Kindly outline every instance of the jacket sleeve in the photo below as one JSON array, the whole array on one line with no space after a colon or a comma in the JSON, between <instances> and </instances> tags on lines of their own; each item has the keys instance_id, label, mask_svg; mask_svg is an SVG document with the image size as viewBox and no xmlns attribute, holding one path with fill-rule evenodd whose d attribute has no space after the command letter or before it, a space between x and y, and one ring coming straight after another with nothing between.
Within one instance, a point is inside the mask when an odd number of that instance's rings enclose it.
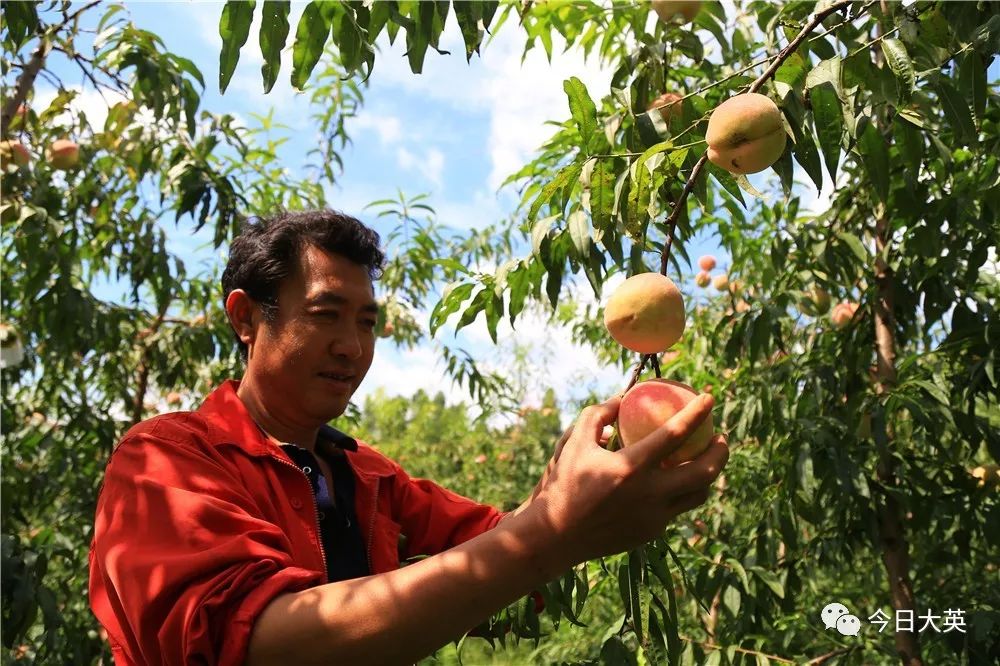
<instances>
[{"instance_id":1,"label":"jacket sleeve","mask_svg":"<svg viewBox=\"0 0 1000 666\"><path fill-rule=\"evenodd\" d=\"M393 511L401 522L402 532L407 535L405 558L415 555L433 555L459 544L495 527L508 512L502 512L491 506L478 503L448 490L429 480L411 478L398 464L392 463L396 470ZM536 590L528 595L534 600L535 614L540 614L545 606L542 595ZM493 633L484 623L470 631L471 636L487 637ZM510 632L509 624L502 633Z\"/></svg>"},{"instance_id":2,"label":"jacket sleeve","mask_svg":"<svg viewBox=\"0 0 1000 666\"><path fill-rule=\"evenodd\" d=\"M393 512L407 538L405 557L417 555L434 555L466 541L495 527L505 514L494 507L476 502L451 491L427 479L411 478L398 464L392 463L396 470L393 493Z\"/></svg>"},{"instance_id":3,"label":"jacket sleeve","mask_svg":"<svg viewBox=\"0 0 1000 666\"><path fill-rule=\"evenodd\" d=\"M301 590L322 583L322 572L293 566L290 543L278 526L260 517L253 498L236 474L222 464L214 449L143 433L126 438L111 457L97 505L90 571L91 606L113 642L136 663L178 666L189 664L232 665L244 663L253 624L264 608L279 594Z\"/></svg>"}]
</instances>

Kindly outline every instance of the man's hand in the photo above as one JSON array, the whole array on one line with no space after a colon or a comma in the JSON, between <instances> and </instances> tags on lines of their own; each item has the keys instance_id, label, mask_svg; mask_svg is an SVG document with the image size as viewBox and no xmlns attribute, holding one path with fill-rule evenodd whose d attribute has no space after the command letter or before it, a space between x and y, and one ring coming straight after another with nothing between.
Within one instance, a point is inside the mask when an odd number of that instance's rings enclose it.
<instances>
[{"instance_id":1,"label":"man's hand","mask_svg":"<svg viewBox=\"0 0 1000 666\"><path fill-rule=\"evenodd\" d=\"M553 569L561 571L582 561L627 550L655 538L674 517L704 503L709 495L711 485L728 461L729 452L723 436L716 436L702 455L686 464L665 470L659 463L678 448L707 416L713 405L712 396L702 395L692 401L663 426L635 444L615 452L606 451L607 428L617 419L620 397L584 409L574 426L564 433L548 466L531 499L517 511L530 514L558 547L551 548Z\"/></svg>"}]
</instances>

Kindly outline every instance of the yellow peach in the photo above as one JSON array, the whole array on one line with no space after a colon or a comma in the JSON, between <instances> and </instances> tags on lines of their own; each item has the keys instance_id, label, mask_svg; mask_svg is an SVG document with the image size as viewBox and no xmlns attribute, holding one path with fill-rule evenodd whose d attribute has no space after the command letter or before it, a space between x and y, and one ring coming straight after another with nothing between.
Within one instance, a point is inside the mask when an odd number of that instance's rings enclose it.
<instances>
[{"instance_id":1,"label":"yellow peach","mask_svg":"<svg viewBox=\"0 0 1000 666\"><path fill-rule=\"evenodd\" d=\"M783 124L781 112L771 99L758 93L747 93L730 98L716 108L709 119L706 135L709 161L735 174L750 174L760 172L774 164L784 152L787 139Z\"/></svg>"},{"instance_id":2,"label":"yellow peach","mask_svg":"<svg viewBox=\"0 0 1000 666\"><path fill-rule=\"evenodd\" d=\"M610 297L604 312L604 323L611 336L624 347L632 351L644 354L656 354L666 350L680 339L685 327L685 312L681 293L671 279L659 273L648 272L631 276L617 288Z\"/></svg>"}]
</instances>

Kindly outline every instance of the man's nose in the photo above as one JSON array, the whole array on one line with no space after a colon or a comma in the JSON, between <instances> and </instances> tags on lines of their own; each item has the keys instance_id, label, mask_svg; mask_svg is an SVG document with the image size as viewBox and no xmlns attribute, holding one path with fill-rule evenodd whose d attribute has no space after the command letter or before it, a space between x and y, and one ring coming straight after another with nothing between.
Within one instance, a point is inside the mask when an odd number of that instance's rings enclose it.
<instances>
[{"instance_id":1,"label":"man's nose","mask_svg":"<svg viewBox=\"0 0 1000 666\"><path fill-rule=\"evenodd\" d=\"M339 331L332 343L332 352L336 355L341 355L350 358L356 358L360 357L362 350L361 338L357 331L352 327L346 327Z\"/></svg>"}]
</instances>

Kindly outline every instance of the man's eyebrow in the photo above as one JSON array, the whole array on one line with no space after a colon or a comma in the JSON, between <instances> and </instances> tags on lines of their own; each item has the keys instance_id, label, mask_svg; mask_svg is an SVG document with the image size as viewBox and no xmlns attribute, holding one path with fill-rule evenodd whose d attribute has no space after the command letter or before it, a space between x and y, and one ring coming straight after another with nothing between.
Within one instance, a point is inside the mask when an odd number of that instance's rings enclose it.
<instances>
[{"instance_id":1,"label":"man's eyebrow","mask_svg":"<svg viewBox=\"0 0 1000 666\"><path fill-rule=\"evenodd\" d=\"M328 291L324 291L307 300L306 306L333 305L344 305L348 303L348 299L334 292ZM379 305L374 301L370 301L361 308L364 312L379 313Z\"/></svg>"}]
</instances>

